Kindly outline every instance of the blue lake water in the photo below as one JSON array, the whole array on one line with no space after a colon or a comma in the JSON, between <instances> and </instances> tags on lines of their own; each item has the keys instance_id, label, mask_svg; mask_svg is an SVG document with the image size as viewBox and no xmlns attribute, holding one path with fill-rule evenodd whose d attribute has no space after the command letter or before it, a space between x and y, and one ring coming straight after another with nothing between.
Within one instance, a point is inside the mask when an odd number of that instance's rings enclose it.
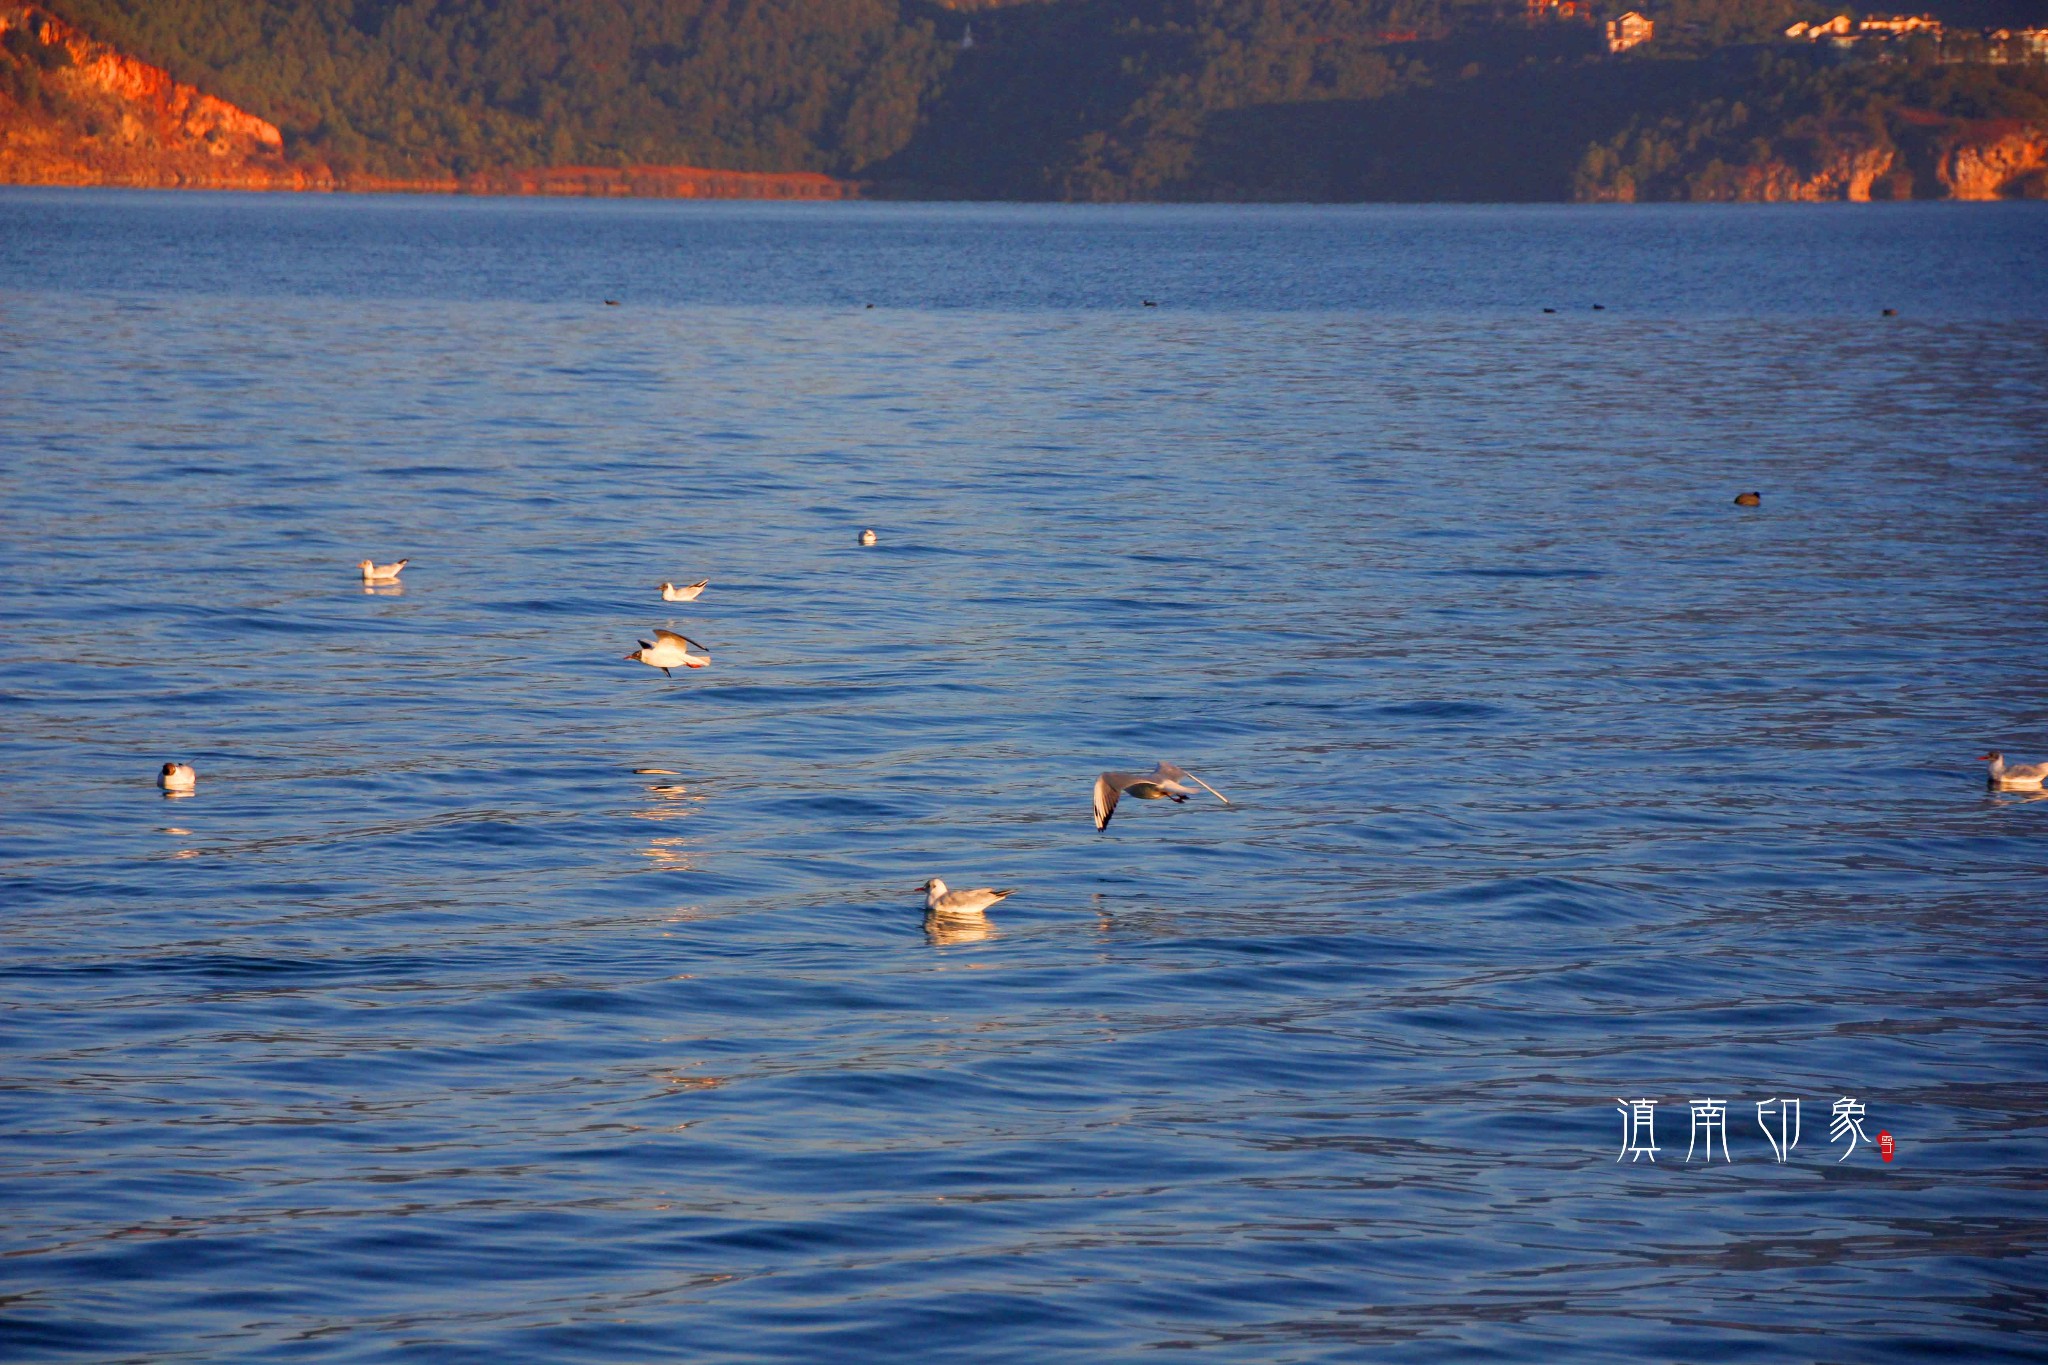
<instances>
[{"instance_id":1,"label":"blue lake water","mask_svg":"<svg viewBox=\"0 0 2048 1365\"><path fill-rule=\"evenodd\" d=\"M587 203L3 192L0 222L0 1353L12 1360L1007 1360L1191 1357L1213 1361L2041 1358L2048 1312L2048 800L1986 790L1979 752L2048 757L2048 204L1741 208L1155 208ZM1088 818L1096 771L1181 762L1232 799L1129 803L1101 835ZM1018 886L984 933L924 922L916 883ZM669 679L620 656L670 623L710 646L713 666ZM1656 1099L1656 1160L1622 1161L1621 1098ZM1727 1159L1687 1159L1694 1100L1725 1105ZM1800 1145L1775 1161L1756 1104L1801 1099ZM1896 1153L1829 1140L1843 1098ZM352 565L404 556L403 593L365 591ZM197 794L167 799L151 783L167 758L196 765ZM655 585L703 577L700 602L662 604Z\"/></svg>"}]
</instances>

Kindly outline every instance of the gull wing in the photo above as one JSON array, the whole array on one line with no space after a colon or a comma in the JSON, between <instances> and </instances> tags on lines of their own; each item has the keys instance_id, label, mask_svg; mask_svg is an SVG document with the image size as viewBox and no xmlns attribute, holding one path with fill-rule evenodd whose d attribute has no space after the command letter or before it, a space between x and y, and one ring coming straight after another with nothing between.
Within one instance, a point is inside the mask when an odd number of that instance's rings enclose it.
<instances>
[{"instance_id":1,"label":"gull wing","mask_svg":"<svg viewBox=\"0 0 2048 1365\"><path fill-rule=\"evenodd\" d=\"M1176 783L1182 779L1193 782L1225 804L1230 803L1228 798L1198 777L1173 764L1163 761L1158 764L1156 776Z\"/></svg>"},{"instance_id":2,"label":"gull wing","mask_svg":"<svg viewBox=\"0 0 2048 1365\"><path fill-rule=\"evenodd\" d=\"M940 914L977 914L1013 893L1014 888L1000 890L983 888L953 890L938 898L931 907L932 912Z\"/></svg>"},{"instance_id":3,"label":"gull wing","mask_svg":"<svg viewBox=\"0 0 2048 1365\"><path fill-rule=\"evenodd\" d=\"M1098 832L1104 830L1112 817L1128 775L1106 772L1098 775L1093 790L1093 813Z\"/></svg>"},{"instance_id":4,"label":"gull wing","mask_svg":"<svg viewBox=\"0 0 2048 1365\"><path fill-rule=\"evenodd\" d=\"M700 590L708 586L710 581L709 579L703 579L687 585L687 587Z\"/></svg>"},{"instance_id":5,"label":"gull wing","mask_svg":"<svg viewBox=\"0 0 2048 1365\"><path fill-rule=\"evenodd\" d=\"M659 641L674 641L683 645L692 646L708 654L708 648L700 643L678 633L659 628L655 628L654 633Z\"/></svg>"}]
</instances>

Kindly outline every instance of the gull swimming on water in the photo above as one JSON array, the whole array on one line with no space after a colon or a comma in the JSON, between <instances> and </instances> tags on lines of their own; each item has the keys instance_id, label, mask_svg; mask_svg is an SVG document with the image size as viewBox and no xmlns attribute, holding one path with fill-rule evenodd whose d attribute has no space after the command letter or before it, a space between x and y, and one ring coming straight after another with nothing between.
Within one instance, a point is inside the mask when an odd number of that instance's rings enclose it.
<instances>
[{"instance_id":1,"label":"gull swimming on water","mask_svg":"<svg viewBox=\"0 0 2048 1365\"><path fill-rule=\"evenodd\" d=\"M1161 762L1152 773L1104 772L1096 780L1093 792L1094 819L1099 832L1106 828L1122 794L1146 800L1166 798L1178 803L1184 803L1194 792L1182 782L1193 782L1228 805L1228 798L1200 779L1171 763Z\"/></svg>"},{"instance_id":2,"label":"gull swimming on water","mask_svg":"<svg viewBox=\"0 0 2048 1365\"><path fill-rule=\"evenodd\" d=\"M196 784L196 771L187 763L165 762L158 776L158 785L168 792L192 792Z\"/></svg>"},{"instance_id":3,"label":"gull swimming on water","mask_svg":"<svg viewBox=\"0 0 2048 1365\"><path fill-rule=\"evenodd\" d=\"M1988 784L1994 788L2018 790L2044 790L2044 781L2048 781L2048 762L2010 767L2006 765L2003 754L1992 750L1978 760L1989 763Z\"/></svg>"},{"instance_id":4,"label":"gull swimming on water","mask_svg":"<svg viewBox=\"0 0 2048 1365\"><path fill-rule=\"evenodd\" d=\"M679 586L666 582L661 585L662 600L672 602L686 602L695 600L709 584L709 579L697 581L687 585Z\"/></svg>"},{"instance_id":5,"label":"gull swimming on water","mask_svg":"<svg viewBox=\"0 0 2048 1365\"><path fill-rule=\"evenodd\" d=\"M1015 888L1002 889L980 888L949 891L944 881L935 877L915 889L926 892L926 909L929 914L943 917L981 919L987 908L1013 894Z\"/></svg>"},{"instance_id":6,"label":"gull swimming on water","mask_svg":"<svg viewBox=\"0 0 2048 1365\"><path fill-rule=\"evenodd\" d=\"M379 565L366 558L359 565L364 582L396 582L410 559L403 559L390 564Z\"/></svg>"},{"instance_id":7,"label":"gull swimming on water","mask_svg":"<svg viewBox=\"0 0 2048 1365\"><path fill-rule=\"evenodd\" d=\"M640 648L624 657L662 670L666 676L672 676L669 670L675 667L701 668L709 665L710 659L708 648L680 634L657 627L653 632L657 637L655 642L639 641ZM704 652L700 656L688 653L691 645Z\"/></svg>"},{"instance_id":8,"label":"gull swimming on water","mask_svg":"<svg viewBox=\"0 0 2048 1365\"><path fill-rule=\"evenodd\" d=\"M877 533L872 529L864 529L859 536L859 543L863 546L871 546L877 543Z\"/></svg>"}]
</instances>

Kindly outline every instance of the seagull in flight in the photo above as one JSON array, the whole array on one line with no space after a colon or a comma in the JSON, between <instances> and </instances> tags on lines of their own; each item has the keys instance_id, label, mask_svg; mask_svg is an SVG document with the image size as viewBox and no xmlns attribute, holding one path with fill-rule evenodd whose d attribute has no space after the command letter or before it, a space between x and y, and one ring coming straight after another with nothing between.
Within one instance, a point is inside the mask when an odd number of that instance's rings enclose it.
<instances>
[{"instance_id":1,"label":"seagull in flight","mask_svg":"<svg viewBox=\"0 0 2048 1365\"><path fill-rule=\"evenodd\" d=\"M943 917L981 919L986 909L1013 894L1015 888L1001 889L981 888L950 891L943 880L935 877L915 889L926 892L926 909L929 914Z\"/></svg>"},{"instance_id":2,"label":"seagull in flight","mask_svg":"<svg viewBox=\"0 0 2048 1365\"><path fill-rule=\"evenodd\" d=\"M653 631L657 639L653 642L638 641L640 648L624 657L662 670L666 676L673 676L670 670L674 667L700 668L709 666L710 656L707 647L678 633L658 628ZM691 645L703 653L694 655L689 652Z\"/></svg>"},{"instance_id":3,"label":"seagull in flight","mask_svg":"<svg viewBox=\"0 0 2048 1365\"><path fill-rule=\"evenodd\" d=\"M1169 799L1177 803L1184 803L1195 791L1184 782L1192 782L1228 805L1228 798L1205 782L1173 764L1161 761L1152 773L1104 772L1096 779L1093 791L1093 809L1097 831L1104 830L1112 817L1120 797L1126 795L1139 799Z\"/></svg>"}]
</instances>

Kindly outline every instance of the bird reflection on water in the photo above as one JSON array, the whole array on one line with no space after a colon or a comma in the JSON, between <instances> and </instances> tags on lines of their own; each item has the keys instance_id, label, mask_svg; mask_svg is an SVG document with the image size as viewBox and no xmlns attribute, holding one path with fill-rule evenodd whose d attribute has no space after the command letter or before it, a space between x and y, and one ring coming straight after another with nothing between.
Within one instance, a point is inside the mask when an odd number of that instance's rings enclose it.
<instances>
[{"instance_id":1,"label":"bird reflection on water","mask_svg":"<svg viewBox=\"0 0 2048 1365\"><path fill-rule=\"evenodd\" d=\"M693 841L679 836L652 839L648 846L642 850L642 855L664 870L691 870L695 864L687 848Z\"/></svg>"},{"instance_id":2,"label":"bird reflection on water","mask_svg":"<svg viewBox=\"0 0 2048 1365\"><path fill-rule=\"evenodd\" d=\"M660 1077L664 1085L673 1090L706 1090L720 1088L727 1083L727 1077L712 1075L704 1075L694 1076L672 1073Z\"/></svg>"},{"instance_id":3,"label":"bird reflection on water","mask_svg":"<svg viewBox=\"0 0 2048 1365\"><path fill-rule=\"evenodd\" d=\"M993 924L985 919L968 918L931 913L927 913L924 920L924 929L928 942L934 947L950 947L982 942L1001 936Z\"/></svg>"},{"instance_id":4,"label":"bird reflection on water","mask_svg":"<svg viewBox=\"0 0 2048 1365\"><path fill-rule=\"evenodd\" d=\"M632 818L646 820L668 820L694 815L696 806L705 799L703 794L691 790L680 782L647 783L646 790L654 802L630 812ZM696 865L688 847L696 841L685 836L671 835L651 839L646 847L640 850L641 856L653 863L657 870L681 871L693 869ZM638 775L676 776L675 770L648 768L635 770Z\"/></svg>"},{"instance_id":5,"label":"bird reflection on water","mask_svg":"<svg viewBox=\"0 0 2048 1365\"><path fill-rule=\"evenodd\" d=\"M704 795L679 782L647 783L644 790L654 799L654 803L631 812L633 819L666 820L693 814L696 805L705 799ZM639 775L676 776L675 770L646 768L634 770Z\"/></svg>"}]
</instances>

